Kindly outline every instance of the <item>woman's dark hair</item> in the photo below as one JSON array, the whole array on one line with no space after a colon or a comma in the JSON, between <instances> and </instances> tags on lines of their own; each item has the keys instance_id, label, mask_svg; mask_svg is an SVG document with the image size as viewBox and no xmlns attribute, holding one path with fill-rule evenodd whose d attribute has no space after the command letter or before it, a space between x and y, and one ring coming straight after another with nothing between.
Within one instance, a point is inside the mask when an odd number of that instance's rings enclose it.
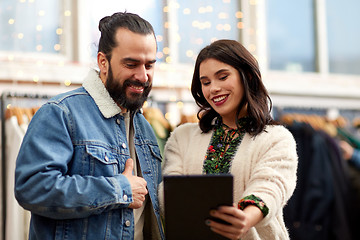
<instances>
[{"instance_id":1,"label":"woman's dark hair","mask_svg":"<svg viewBox=\"0 0 360 240\"><path fill-rule=\"evenodd\" d=\"M124 12L118 12L110 16L106 16L99 21L99 25L98 27L101 33L101 36L99 41L98 52L103 52L106 56L109 61L110 61L113 48L117 47L117 43L115 37L116 31L120 28L124 28L129 30L132 32L144 35L152 34L155 35L152 25L147 21L136 14Z\"/></svg>"},{"instance_id":2,"label":"woman's dark hair","mask_svg":"<svg viewBox=\"0 0 360 240\"><path fill-rule=\"evenodd\" d=\"M257 61L249 51L238 42L233 40L218 40L202 49L197 57L194 70L191 88L192 95L200 109L197 115L199 119L199 126L203 132L207 132L214 128L214 120L220 117L218 113L214 110L206 100L202 92L202 88L199 71L200 65L205 59L215 59L231 66L239 72L240 77L244 90L244 95L237 109L237 117L243 107L247 106L247 115L250 119L249 124L245 127L247 132L254 136L262 132L267 124L275 124L275 123L270 114L272 106L272 102L264 85L261 78L261 75Z\"/></svg>"}]
</instances>

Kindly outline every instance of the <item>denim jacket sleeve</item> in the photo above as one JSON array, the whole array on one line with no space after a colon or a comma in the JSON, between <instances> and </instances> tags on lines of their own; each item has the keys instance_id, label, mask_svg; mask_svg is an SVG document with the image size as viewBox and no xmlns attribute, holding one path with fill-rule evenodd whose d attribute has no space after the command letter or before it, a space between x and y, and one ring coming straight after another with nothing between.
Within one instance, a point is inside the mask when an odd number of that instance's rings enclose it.
<instances>
[{"instance_id":1,"label":"denim jacket sleeve","mask_svg":"<svg viewBox=\"0 0 360 240\"><path fill-rule=\"evenodd\" d=\"M70 114L68 114L67 109L59 105L48 103L38 110L31 122L22 143L17 160L15 176L15 196L21 206L35 214L55 219L63 219L82 218L114 209L126 207L132 202L132 196L131 187L126 177L120 174L115 174L112 176L96 176L68 173L74 157L74 147L71 134L73 130L72 127Z\"/></svg>"}]
</instances>

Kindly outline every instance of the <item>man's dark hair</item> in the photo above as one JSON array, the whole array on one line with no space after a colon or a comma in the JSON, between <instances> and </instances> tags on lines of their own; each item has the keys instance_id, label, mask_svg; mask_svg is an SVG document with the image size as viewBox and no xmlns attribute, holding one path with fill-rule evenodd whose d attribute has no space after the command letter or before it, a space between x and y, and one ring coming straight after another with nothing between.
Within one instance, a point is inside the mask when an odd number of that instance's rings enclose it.
<instances>
[{"instance_id":1,"label":"man's dark hair","mask_svg":"<svg viewBox=\"0 0 360 240\"><path fill-rule=\"evenodd\" d=\"M106 16L99 21L99 28L101 35L99 42L98 51L104 53L109 61L110 61L113 48L117 47L117 43L115 37L116 31L120 28L124 28L129 30L132 32L145 35L151 34L155 35L152 25L147 21L136 14L124 12L117 12L110 16Z\"/></svg>"}]
</instances>

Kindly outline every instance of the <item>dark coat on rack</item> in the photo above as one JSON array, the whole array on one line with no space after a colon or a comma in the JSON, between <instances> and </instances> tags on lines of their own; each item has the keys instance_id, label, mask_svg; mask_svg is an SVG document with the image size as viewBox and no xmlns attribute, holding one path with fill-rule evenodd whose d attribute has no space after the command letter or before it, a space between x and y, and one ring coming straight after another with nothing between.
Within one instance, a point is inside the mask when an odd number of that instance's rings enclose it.
<instances>
[{"instance_id":1,"label":"dark coat on rack","mask_svg":"<svg viewBox=\"0 0 360 240\"><path fill-rule=\"evenodd\" d=\"M332 160L335 156L333 152L329 148L329 140L324 137L322 132L314 130L310 125L303 123L296 123L288 127L292 133L297 143L298 154L299 158L297 187L292 197L284 209L284 218L292 240L333 240L338 239L345 240L350 240L351 237L348 229L344 229L340 226L334 228L335 220L339 211L333 209L341 204L346 204L345 200L339 195L341 185L334 187L334 183L339 181L336 179L341 173L341 168L337 168ZM338 237L340 233L341 238Z\"/></svg>"}]
</instances>

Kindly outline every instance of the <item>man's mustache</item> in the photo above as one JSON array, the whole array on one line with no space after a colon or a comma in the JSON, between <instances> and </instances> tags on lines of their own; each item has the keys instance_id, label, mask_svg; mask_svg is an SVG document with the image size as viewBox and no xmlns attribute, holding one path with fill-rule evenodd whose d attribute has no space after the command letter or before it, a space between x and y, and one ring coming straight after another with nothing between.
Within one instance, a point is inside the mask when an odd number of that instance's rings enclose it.
<instances>
[{"instance_id":1,"label":"man's mustache","mask_svg":"<svg viewBox=\"0 0 360 240\"><path fill-rule=\"evenodd\" d=\"M134 80L133 80L128 79L124 81L123 86L126 87L130 86L130 85L138 87L148 88L150 86L150 82L148 81L144 83L145 82L142 82Z\"/></svg>"}]
</instances>

